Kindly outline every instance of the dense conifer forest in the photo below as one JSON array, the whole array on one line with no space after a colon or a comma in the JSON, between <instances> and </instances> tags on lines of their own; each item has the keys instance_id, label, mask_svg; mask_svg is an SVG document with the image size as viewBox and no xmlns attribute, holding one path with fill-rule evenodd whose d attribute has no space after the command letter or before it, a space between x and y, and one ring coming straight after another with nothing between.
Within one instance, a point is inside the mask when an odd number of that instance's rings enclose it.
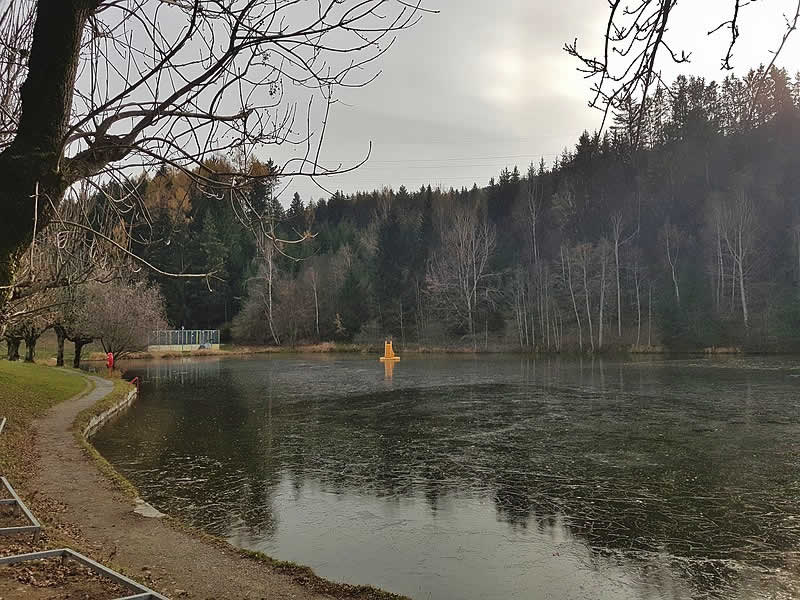
<instances>
[{"instance_id":1,"label":"dense conifer forest","mask_svg":"<svg viewBox=\"0 0 800 600\"><path fill-rule=\"evenodd\" d=\"M630 116L635 110L618 111L603 135L586 132L552 164L509 165L486 185L460 189L385 189L306 201L296 194L286 209L275 196L281 182L253 186L245 212L227 196L226 180L202 189L167 166L140 182L149 218L135 226L136 251L168 272L214 271L215 277L207 281L159 278L172 326L223 329L225 336L238 342L287 345L328 340L375 342L391 335L403 345L597 352L631 347L685 349L734 346L754 350L787 350L800 348L800 79L774 67L765 77L762 69L717 83L687 76L657 90L648 102L641 130ZM267 223L268 232L283 241L265 244L256 227L241 223ZM247 168L267 173L272 166L255 162Z\"/></svg>"}]
</instances>

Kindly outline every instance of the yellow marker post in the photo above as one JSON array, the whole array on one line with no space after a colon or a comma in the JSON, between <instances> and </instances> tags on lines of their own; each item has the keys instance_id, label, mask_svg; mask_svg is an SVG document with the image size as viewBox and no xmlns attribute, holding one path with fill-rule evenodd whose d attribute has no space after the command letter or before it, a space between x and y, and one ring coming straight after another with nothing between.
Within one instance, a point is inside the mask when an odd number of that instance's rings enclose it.
<instances>
[{"instance_id":1,"label":"yellow marker post","mask_svg":"<svg viewBox=\"0 0 800 600\"><path fill-rule=\"evenodd\" d=\"M399 361L400 357L395 355L392 345L392 341L388 340L385 343L385 349L384 356L380 357L380 362Z\"/></svg>"}]
</instances>

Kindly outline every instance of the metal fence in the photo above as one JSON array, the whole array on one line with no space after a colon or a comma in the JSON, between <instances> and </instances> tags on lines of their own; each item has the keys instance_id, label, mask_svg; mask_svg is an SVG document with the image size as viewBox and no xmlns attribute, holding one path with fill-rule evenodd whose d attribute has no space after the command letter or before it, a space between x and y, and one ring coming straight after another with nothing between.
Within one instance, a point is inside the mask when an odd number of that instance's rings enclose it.
<instances>
[{"instance_id":1,"label":"metal fence","mask_svg":"<svg viewBox=\"0 0 800 600\"><path fill-rule=\"evenodd\" d=\"M127 577L89 558L70 549L55 549L23 554L0 557L0 566L5 565L23 564L28 562L54 558L69 559L82 565L96 574L110 579L125 589L125 596L116 598L113 600L168 600L166 597Z\"/></svg>"},{"instance_id":2,"label":"metal fence","mask_svg":"<svg viewBox=\"0 0 800 600\"><path fill-rule=\"evenodd\" d=\"M41 530L41 525L21 499L5 477L0 477L0 483L5 492L0 492L11 497L0 499L0 505L12 506L12 510L15 515L20 511L22 512L22 517L27 521L27 525L20 525L4 526L0 527L0 535L28 534L29 533L33 534L33 539L34 543L38 542Z\"/></svg>"},{"instance_id":3,"label":"metal fence","mask_svg":"<svg viewBox=\"0 0 800 600\"><path fill-rule=\"evenodd\" d=\"M192 346L220 344L220 330L182 330L162 330L152 331L150 335L149 345L154 346Z\"/></svg>"}]
</instances>

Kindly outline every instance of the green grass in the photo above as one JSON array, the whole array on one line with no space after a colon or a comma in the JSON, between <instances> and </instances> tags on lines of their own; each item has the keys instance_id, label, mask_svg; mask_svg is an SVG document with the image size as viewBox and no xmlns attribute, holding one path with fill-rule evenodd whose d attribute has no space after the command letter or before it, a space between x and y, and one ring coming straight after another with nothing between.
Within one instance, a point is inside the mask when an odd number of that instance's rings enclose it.
<instances>
[{"instance_id":1,"label":"green grass","mask_svg":"<svg viewBox=\"0 0 800 600\"><path fill-rule=\"evenodd\" d=\"M47 330L39 339L36 345L35 360L38 362L51 362L53 365L57 355L57 338L53 330ZM64 349L65 365L71 367L74 355L74 344L66 340ZM93 352L102 352L102 348L100 344L95 342L84 346L82 353L82 359L88 359ZM0 342L0 356L7 357L7 349L5 343ZM24 341L20 347L20 354L24 359L25 346Z\"/></svg>"},{"instance_id":2,"label":"green grass","mask_svg":"<svg viewBox=\"0 0 800 600\"><path fill-rule=\"evenodd\" d=\"M40 365L0 360L0 420L3 416L8 419L4 430L0 437L0 474L17 478L27 475L32 464L32 439L31 422L51 407L78 394L87 389L87 382L83 377L61 370Z\"/></svg>"}]
</instances>

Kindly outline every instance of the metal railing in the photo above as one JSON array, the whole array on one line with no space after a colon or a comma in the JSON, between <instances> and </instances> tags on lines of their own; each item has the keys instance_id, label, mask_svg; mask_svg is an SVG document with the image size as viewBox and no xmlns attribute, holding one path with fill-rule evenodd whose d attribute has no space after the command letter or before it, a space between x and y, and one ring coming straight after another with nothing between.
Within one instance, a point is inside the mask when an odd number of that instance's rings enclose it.
<instances>
[{"instance_id":1,"label":"metal railing","mask_svg":"<svg viewBox=\"0 0 800 600\"><path fill-rule=\"evenodd\" d=\"M29 523L26 525L17 525L0 527L0 535L29 534L33 534L33 539L34 543L38 542L41 531L41 525L21 499L5 477L0 477L0 482L5 491L11 498L0 498L0 505L6 505L11 506L15 516L20 510L23 518Z\"/></svg>"},{"instance_id":2,"label":"metal railing","mask_svg":"<svg viewBox=\"0 0 800 600\"><path fill-rule=\"evenodd\" d=\"M154 346L192 346L220 344L220 330L182 330L158 330L150 332L149 345Z\"/></svg>"},{"instance_id":3,"label":"metal railing","mask_svg":"<svg viewBox=\"0 0 800 600\"><path fill-rule=\"evenodd\" d=\"M0 558L0 565L11 565L53 558L69 559L83 565L98 575L106 577L132 593L113 600L168 600L166 597L127 577L89 558L70 549L56 549L17 555L7 556Z\"/></svg>"}]
</instances>

